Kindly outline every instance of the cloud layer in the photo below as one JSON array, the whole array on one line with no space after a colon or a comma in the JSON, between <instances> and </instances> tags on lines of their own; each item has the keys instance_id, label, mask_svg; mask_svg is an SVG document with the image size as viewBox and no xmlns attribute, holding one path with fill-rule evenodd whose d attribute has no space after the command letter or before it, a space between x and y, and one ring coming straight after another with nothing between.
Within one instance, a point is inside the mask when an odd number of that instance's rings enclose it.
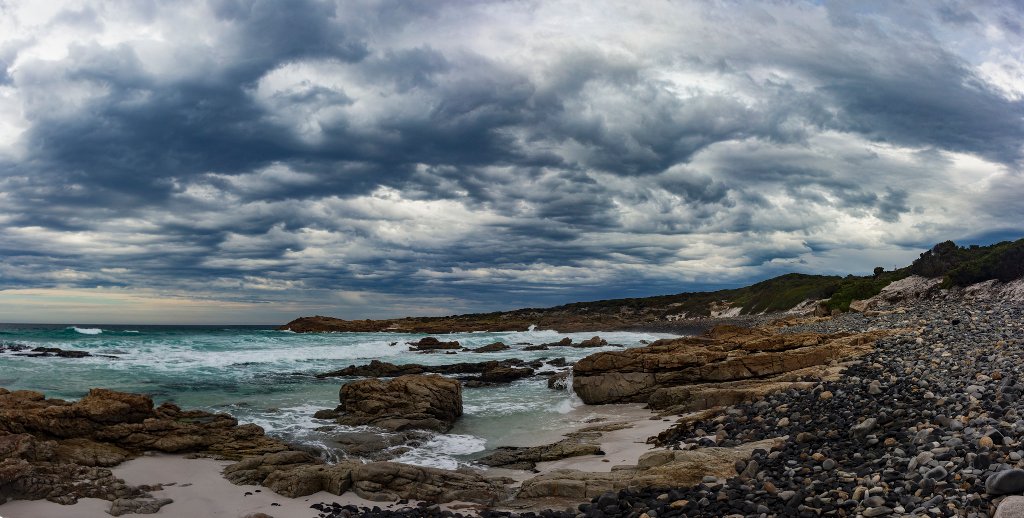
<instances>
[{"instance_id":1,"label":"cloud layer","mask_svg":"<svg viewBox=\"0 0 1024 518\"><path fill-rule=\"evenodd\" d=\"M366 2L215 0L206 2L0 2L0 291L0 306L11 320L47 320L46 312L23 302L76 293L102 297L206 301L208 319L248 320L215 308L254 307L251 320L281 320L308 310L355 317L470 311L728 286L788 271L856 272L905 263L936 240L1024 234L1024 101L1024 12L1000 2L787 3Z\"/></svg>"}]
</instances>

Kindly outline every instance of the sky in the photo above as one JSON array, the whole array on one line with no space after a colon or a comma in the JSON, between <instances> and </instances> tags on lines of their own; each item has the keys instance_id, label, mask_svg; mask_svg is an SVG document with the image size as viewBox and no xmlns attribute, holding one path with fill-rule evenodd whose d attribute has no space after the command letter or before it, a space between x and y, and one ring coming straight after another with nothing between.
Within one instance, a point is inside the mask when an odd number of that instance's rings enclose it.
<instances>
[{"instance_id":1,"label":"sky","mask_svg":"<svg viewBox=\"0 0 1024 518\"><path fill-rule=\"evenodd\" d=\"M354 318L449 314L731 287L789 272L867 274L876 266L904 266L936 242L985 243L1024 237L1024 4L1001 1L746 2L742 1L269 1L254 0L0 1L0 321L80 323L281 323L309 313Z\"/></svg>"}]
</instances>

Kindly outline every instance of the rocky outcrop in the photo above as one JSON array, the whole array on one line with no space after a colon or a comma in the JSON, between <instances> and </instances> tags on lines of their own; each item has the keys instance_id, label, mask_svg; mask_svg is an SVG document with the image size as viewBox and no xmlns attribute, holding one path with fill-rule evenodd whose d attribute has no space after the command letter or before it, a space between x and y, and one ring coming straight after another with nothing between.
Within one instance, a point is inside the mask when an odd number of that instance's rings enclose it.
<instances>
[{"instance_id":1,"label":"rocky outcrop","mask_svg":"<svg viewBox=\"0 0 1024 518\"><path fill-rule=\"evenodd\" d=\"M545 462L586 455L605 455L595 437L585 434L570 434L570 436L558 442L541 446L523 447L504 446L498 448L492 453L475 461L479 464L494 467L502 467L511 469L530 470L535 468L538 462Z\"/></svg>"},{"instance_id":2,"label":"rocky outcrop","mask_svg":"<svg viewBox=\"0 0 1024 518\"><path fill-rule=\"evenodd\" d=\"M577 362L573 370L573 389L586 404L637 402L649 403L657 392L654 400L658 406L664 407L701 399L718 400L731 404L747 399L745 395L764 395L759 391L750 392L750 386L732 385L720 386L714 395L706 390L716 388L707 385L756 380L760 382L783 382L778 377L789 373L866 353L875 339L889 332L821 334L811 333L785 334L766 329L718 326L704 336L657 341L646 347L616 351L596 353ZM706 397L693 392L699 389L707 392ZM708 403L696 403L693 408L703 408Z\"/></svg>"},{"instance_id":3,"label":"rocky outcrop","mask_svg":"<svg viewBox=\"0 0 1024 518\"><path fill-rule=\"evenodd\" d=\"M436 375L405 375L386 381L372 379L356 381L343 385L340 390L341 410L345 413L336 420L341 424L354 426L369 425L395 431L414 429L425 429L446 432L463 413L461 384L457 381Z\"/></svg>"},{"instance_id":4,"label":"rocky outcrop","mask_svg":"<svg viewBox=\"0 0 1024 518\"><path fill-rule=\"evenodd\" d=\"M97 458L110 455L111 445L133 456L145 451L173 452L204 452L228 458L239 458L245 455L285 450L287 446L277 440L266 437L262 428L253 424L239 425L236 419L227 414L214 414L202 411L185 411L170 402L155 407L150 396L118 392L105 389L92 389L85 397L74 403L58 399L46 399L42 393L27 391L3 392L0 396L0 433L29 434L41 440L73 441L80 446L86 443L95 445Z\"/></svg>"},{"instance_id":5,"label":"rocky outcrop","mask_svg":"<svg viewBox=\"0 0 1024 518\"><path fill-rule=\"evenodd\" d=\"M108 468L146 451L177 452L199 452L225 458L237 458L287 450L289 446L265 436L257 425L239 425L232 416L198 411L184 411L169 402L156 407L149 396L96 389L77 402L46 398L42 393L27 391L10 391L0 388L0 499L45 499L64 504L71 504L84 497L98 498L112 501L111 514L148 511L153 512L170 501L163 499L153 499L145 490L128 485L113 476Z\"/></svg>"},{"instance_id":6,"label":"rocky outcrop","mask_svg":"<svg viewBox=\"0 0 1024 518\"><path fill-rule=\"evenodd\" d=\"M616 466L609 472L586 472L568 469L557 470L534 477L523 482L516 497L525 499L556 497L572 499L582 499L595 497L607 492L630 488L660 487L664 488L689 487L701 481L704 476L725 477L736 475L736 461L749 458L753 451L758 449L771 450L776 440L764 440L730 448L711 447L687 451L655 450L641 456L636 466Z\"/></svg>"},{"instance_id":7,"label":"rocky outcrop","mask_svg":"<svg viewBox=\"0 0 1024 518\"><path fill-rule=\"evenodd\" d=\"M299 452L289 452L285 454L270 454L246 459L225 468L225 477L236 484L261 484L284 496L294 498L324 491L339 495L350 490L363 498L378 501L392 501L400 499L412 499L443 503L455 500L491 504L506 497L508 490L504 487L510 481L502 479L489 479L470 471L451 471L391 462L377 462L365 463L349 460L329 465Z\"/></svg>"}]
</instances>

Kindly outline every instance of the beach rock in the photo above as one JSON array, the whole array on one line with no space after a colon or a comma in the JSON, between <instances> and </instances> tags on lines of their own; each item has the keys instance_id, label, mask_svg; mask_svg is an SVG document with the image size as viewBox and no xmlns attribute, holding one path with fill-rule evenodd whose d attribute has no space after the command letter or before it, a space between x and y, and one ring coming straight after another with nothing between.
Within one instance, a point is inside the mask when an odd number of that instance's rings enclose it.
<instances>
[{"instance_id":1,"label":"beach rock","mask_svg":"<svg viewBox=\"0 0 1024 518\"><path fill-rule=\"evenodd\" d=\"M473 472L453 471L389 462L376 462L356 465L351 474L353 491L360 497L377 501L392 501L400 499L411 499L442 503L456 500L461 501L482 503L490 505L505 497L508 491L504 486L509 480L487 479Z\"/></svg>"},{"instance_id":2,"label":"beach rock","mask_svg":"<svg viewBox=\"0 0 1024 518\"><path fill-rule=\"evenodd\" d=\"M607 492L620 490L627 487L671 488L688 487L703 481L706 477L723 478L735 475L735 464L737 460L748 459L754 450L772 448L777 442L773 439L727 448L712 447L688 451L655 450L641 456L636 466L617 469L610 472L586 472L568 469L556 470L536 476L523 482L516 498L526 499L556 497L579 498L595 498Z\"/></svg>"},{"instance_id":3,"label":"beach rock","mask_svg":"<svg viewBox=\"0 0 1024 518\"><path fill-rule=\"evenodd\" d=\"M1000 502L993 517L994 518L1017 518L1024 517L1024 496L1013 495L1005 498Z\"/></svg>"},{"instance_id":4,"label":"beach rock","mask_svg":"<svg viewBox=\"0 0 1024 518\"><path fill-rule=\"evenodd\" d=\"M272 473L283 470L290 470L305 466L323 464L322 460L306 452L290 450L281 452L269 453L257 456L246 457L238 462L227 466L223 471L224 478L237 485L262 485L267 477Z\"/></svg>"},{"instance_id":5,"label":"beach rock","mask_svg":"<svg viewBox=\"0 0 1024 518\"><path fill-rule=\"evenodd\" d=\"M338 418L338 423L352 426L369 425L395 431L399 431L418 428L446 432L463 412L461 384L457 381L436 375L407 375L384 381L373 379L357 381L343 385L340 390L340 402L345 414Z\"/></svg>"},{"instance_id":6,"label":"beach rock","mask_svg":"<svg viewBox=\"0 0 1024 518\"><path fill-rule=\"evenodd\" d=\"M352 484L351 474L354 468L362 463L355 461L346 461L331 465L307 465L295 466L288 469L278 469L268 474L262 482L263 485L276 493L291 498L306 496L321 491L325 491L333 494L340 495L349 490Z\"/></svg>"},{"instance_id":7,"label":"beach rock","mask_svg":"<svg viewBox=\"0 0 1024 518\"><path fill-rule=\"evenodd\" d=\"M120 516L126 514L154 514L160 511L160 508L174 501L168 498L156 499L158 498L138 498L134 499L122 498L118 498L112 502L111 508L106 512L113 516Z\"/></svg>"},{"instance_id":8,"label":"beach rock","mask_svg":"<svg viewBox=\"0 0 1024 518\"><path fill-rule=\"evenodd\" d=\"M129 451L114 445L106 443L101 443L84 438L62 440L56 443L55 458L61 461L86 466L93 466L110 467L115 466L127 460L133 456Z\"/></svg>"},{"instance_id":9,"label":"beach rock","mask_svg":"<svg viewBox=\"0 0 1024 518\"><path fill-rule=\"evenodd\" d=\"M431 350L460 349L462 345L457 341L443 342L434 337L425 337L416 342L407 342L416 350L422 351Z\"/></svg>"},{"instance_id":10,"label":"beach rock","mask_svg":"<svg viewBox=\"0 0 1024 518\"><path fill-rule=\"evenodd\" d=\"M567 438L552 444L530 447L499 447L492 453L476 460L476 462L486 466L525 470L533 469L538 462L544 462L585 455L605 455L599 444L576 438Z\"/></svg>"},{"instance_id":11,"label":"beach rock","mask_svg":"<svg viewBox=\"0 0 1024 518\"><path fill-rule=\"evenodd\" d=\"M985 487L987 493L994 496L1012 494L1024 494L1024 469L1015 469L1017 468L1000 471L992 475L986 480Z\"/></svg>"},{"instance_id":12,"label":"beach rock","mask_svg":"<svg viewBox=\"0 0 1024 518\"><path fill-rule=\"evenodd\" d=\"M495 342L475 349L471 349L471 352L477 353L481 353L498 352L510 349L510 347L502 342Z\"/></svg>"}]
</instances>

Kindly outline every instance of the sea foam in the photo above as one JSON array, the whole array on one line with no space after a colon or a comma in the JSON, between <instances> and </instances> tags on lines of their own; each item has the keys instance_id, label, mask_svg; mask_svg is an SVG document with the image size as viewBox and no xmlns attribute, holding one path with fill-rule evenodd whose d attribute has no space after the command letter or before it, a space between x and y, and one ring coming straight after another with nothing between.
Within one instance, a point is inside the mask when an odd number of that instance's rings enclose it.
<instances>
[{"instance_id":1,"label":"sea foam","mask_svg":"<svg viewBox=\"0 0 1024 518\"><path fill-rule=\"evenodd\" d=\"M76 326L72 326L67 329L72 330L77 333L89 335L96 335L100 334L104 331L99 328L80 328Z\"/></svg>"}]
</instances>

